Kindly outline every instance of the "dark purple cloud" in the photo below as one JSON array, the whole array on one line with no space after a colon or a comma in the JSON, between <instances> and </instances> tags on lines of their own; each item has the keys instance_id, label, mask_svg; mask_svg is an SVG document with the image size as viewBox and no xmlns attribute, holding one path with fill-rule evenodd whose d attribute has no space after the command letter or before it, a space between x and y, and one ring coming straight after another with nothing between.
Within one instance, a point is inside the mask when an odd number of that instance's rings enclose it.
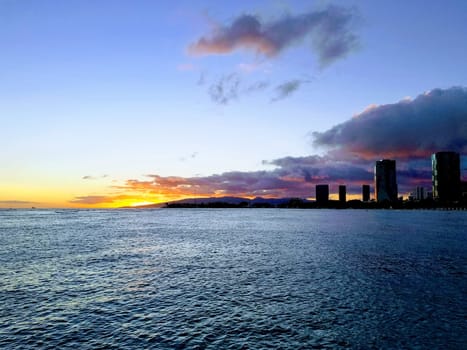
<instances>
[{"instance_id":1,"label":"dark purple cloud","mask_svg":"<svg viewBox=\"0 0 467 350\"><path fill-rule=\"evenodd\" d=\"M124 190L147 190L154 193L175 193L186 196L196 194L205 196L228 195L260 196L280 196L288 191L301 194L310 193L305 188L309 186L302 181L293 181L282 176L275 171L264 171L246 172L234 171L202 177L192 177L188 178L178 177L164 177L157 175L149 175L150 181L141 181L133 180L125 185Z\"/></svg>"},{"instance_id":2,"label":"dark purple cloud","mask_svg":"<svg viewBox=\"0 0 467 350\"><path fill-rule=\"evenodd\" d=\"M309 157L290 157L278 159L263 163L276 166L271 170L267 170L247 172L235 171L201 177L184 177L152 175L146 175L147 180L129 180L122 186L114 187L124 193L142 193L146 195L182 197L199 196L242 196L253 197L257 196L270 197L310 197L314 195L314 186L318 183L345 183L357 185L372 182L373 173L370 166L366 168L343 162L333 162L325 157L311 156Z\"/></svg>"},{"instance_id":3,"label":"dark purple cloud","mask_svg":"<svg viewBox=\"0 0 467 350\"><path fill-rule=\"evenodd\" d=\"M204 36L189 46L189 52L196 54L227 54L239 49L251 49L257 53L270 57L276 55L293 45L299 44L305 39L309 38L314 52L317 56L322 67L349 54L357 45L358 40L353 27L356 16L354 10L344 8L336 6L329 6L321 10L312 11L299 15L285 15L271 22L264 22L257 16L245 14L238 17L229 25L218 25L209 36Z\"/></svg>"},{"instance_id":4,"label":"dark purple cloud","mask_svg":"<svg viewBox=\"0 0 467 350\"><path fill-rule=\"evenodd\" d=\"M263 163L277 166L276 172L284 176L288 176L296 178L302 177L304 181L316 184L318 182L337 183L341 183L345 182L354 183L368 182L372 180L373 176L371 165L367 162L360 164L352 164L351 162L340 160L335 160L327 156L321 156L313 155L304 157L286 157L264 162Z\"/></svg>"},{"instance_id":5,"label":"dark purple cloud","mask_svg":"<svg viewBox=\"0 0 467 350\"><path fill-rule=\"evenodd\" d=\"M429 168L417 169L419 168L413 168L413 166L410 162L402 163L398 165L403 165L406 164L410 167L406 169L402 169L398 166L397 173L398 181L400 185L400 192L407 192L418 186L426 187L427 188L431 188L432 184L432 178L431 180L432 172L431 167ZM427 165L429 164L429 161L426 161Z\"/></svg>"},{"instance_id":6,"label":"dark purple cloud","mask_svg":"<svg viewBox=\"0 0 467 350\"><path fill-rule=\"evenodd\" d=\"M323 132L312 132L313 145L323 147L328 151L326 155L334 161L345 160L354 164L374 163L375 159L390 158L397 160L397 170L400 193L405 193L417 186L431 187L431 154L440 151L455 151L463 154L467 154L467 89L463 87L452 87L447 89L434 89L418 96L414 99L406 99L396 103L370 107L354 117Z\"/></svg>"},{"instance_id":7,"label":"dark purple cloud","mask_svg":"<svg viewBox=\"0 0 467 350\"><path fill-rule=\"evenodd\" d=\"M339 124L324 132L313 132L313 145L318 146L324 146L335 152L345 154L352 154L369 159L377 157L388 157L401 159L424 158L437 151L448 150L467 153L467 89L463 87L453 87L448 89L435 89L420 95L412 100L404 100L397 103L371 107L343 123Z\"/></svg>"}]
</instances>

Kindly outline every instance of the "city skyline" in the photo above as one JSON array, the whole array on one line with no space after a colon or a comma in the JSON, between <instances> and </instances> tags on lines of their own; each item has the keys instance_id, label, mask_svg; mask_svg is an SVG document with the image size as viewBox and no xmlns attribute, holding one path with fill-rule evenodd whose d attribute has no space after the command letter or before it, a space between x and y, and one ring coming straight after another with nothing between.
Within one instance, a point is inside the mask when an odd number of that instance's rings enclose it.
<instances>
[{"instance_id":1,"label":"city skyline","mask_svg":"<svg viewBox=\"0 0 467 350\"><path fill-rule=\"evenodd\" d=\"M431 154L443 151L460 152L461 178L467 181L467 43L467 25L462 15L467 12L467 4L461 1L393 3L366 1L283 2L255 1L245 4L222 4L210 1L153 2L149 1L46 1L35 3L8 0L0 2L0 75L0 116L2 123L0 189L0 207L114 207L164 202L191 197L231 196L246 197L289 197L312 198L317 184L330 184L330 197L337 200L339 185L346 185L346 199L361 198L363 184L373 184L375 160L396 159L399 194L406 196L417 187L431 188Z\"/></svg>"}]
</instances>

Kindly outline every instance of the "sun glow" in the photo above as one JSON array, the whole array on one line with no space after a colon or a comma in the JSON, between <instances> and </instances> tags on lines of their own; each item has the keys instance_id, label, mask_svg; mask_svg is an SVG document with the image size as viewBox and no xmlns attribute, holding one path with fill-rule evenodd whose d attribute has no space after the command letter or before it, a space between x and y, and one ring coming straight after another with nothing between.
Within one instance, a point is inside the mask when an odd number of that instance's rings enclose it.
<instances>
[{"instance_id":1,"label":"sun glow","mask_svg":"<svg viewBox=\"0 0 467 350\"><path fill-rule=\"evenodd\" d=\"M134 202L129 205L132 207L136 207L148 205L157 204L154 202L146 201L142 201L140 202Z\"/></svg>"}]
</instances>

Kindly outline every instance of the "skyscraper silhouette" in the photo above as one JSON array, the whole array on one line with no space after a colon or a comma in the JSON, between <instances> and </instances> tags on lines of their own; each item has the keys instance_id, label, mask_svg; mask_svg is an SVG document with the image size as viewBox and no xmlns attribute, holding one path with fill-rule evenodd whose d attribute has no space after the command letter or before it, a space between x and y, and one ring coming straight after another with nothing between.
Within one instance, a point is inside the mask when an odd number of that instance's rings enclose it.
<instances>
[{"instance_id":1,"label":"skyscraper silhouette","mask_svg":"<svg viewBox=\"0 0 467 350\"><path fill-rule=\"evenodd\" d=\"M375 170L375 195L377 202L383 202L387 201L392 202L396 202L398 194L396 174L396 161L394 160L385 159L376 161Z\"/></svg>"},{"instance_id":2,"label":"skyscraper silhouette","mask_svg":"<svg viewBox=\"0 0 467 350\"><path fill-rule=\"evenodd\" d=\"M460 157L458 153L454 152L438 152L432 155L432 174L433 198L442 201L456 201L460 199L461 193L460 166Z\"/></svg>"},{"instance_id":3,"label":"skyscraper silhouette","mask_svg":"<svg viewBox=\"0 0 467 350\"><path fill-rule=\"evenodd\" d=\"M363 185L362 186L362 201L364 202L368 202L370 199L370 186L365 184Z\"/></svg>"},{"instance_id":4,"label":"skyscraper silhouette","mask_svg":"<svg viewBox=\"0 0 467 350\"><path fill-rule=\"evenodd\" d=\"M319 204L325 204L328 202L329 198L329 185L325 184L319 184L318 186L317 184L315 188L316 192L316 202Z\"/></svg>"},{"instance_id":5,"label":"skyscraper silhouette","mask_svg":"<svg viewBox=\"0 0 467 350\"><path fill-rule=\"evenodd\" d=\"M344 202L345 204L346 200L346 186L344 185L339 185L339 200L340 202Z\"/></svg>"}]
</instances>

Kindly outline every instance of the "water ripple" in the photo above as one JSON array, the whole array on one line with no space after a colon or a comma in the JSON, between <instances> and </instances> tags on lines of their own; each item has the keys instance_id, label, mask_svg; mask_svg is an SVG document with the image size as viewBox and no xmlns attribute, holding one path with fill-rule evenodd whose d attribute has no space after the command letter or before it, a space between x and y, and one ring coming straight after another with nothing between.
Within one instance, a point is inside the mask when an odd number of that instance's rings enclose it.
<instances>
[{"instance_id":1,"label":"water ripple","mask_svg":"<svg viewBox=\"0 0 467 350\"><path fill-rule=\"evenodd\" d=\"M120 349L252 349L275 348L285 349L384 348L462 348L467 341L465 333L467 326L467 246L465 213L444 212L256 210L173 210L124 211L0 211L0 347L19 349L95 349L99 348Z\"/></svg>"}]
</instances>

